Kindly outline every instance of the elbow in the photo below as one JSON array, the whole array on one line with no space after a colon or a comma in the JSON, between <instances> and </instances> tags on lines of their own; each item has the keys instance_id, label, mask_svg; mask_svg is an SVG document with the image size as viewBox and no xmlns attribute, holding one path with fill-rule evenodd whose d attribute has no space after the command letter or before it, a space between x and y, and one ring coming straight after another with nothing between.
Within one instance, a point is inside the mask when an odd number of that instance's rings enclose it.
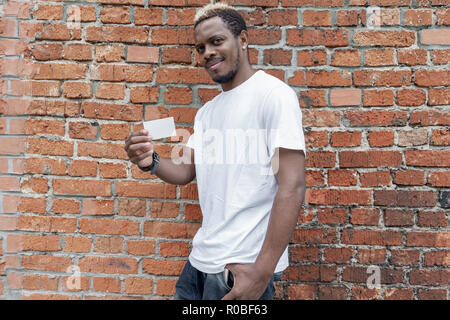
<instances>
[{"instance_id":1,"label":"elbow","mask_svg":"<svg viewBox=\"0 0 450 320\"><path fill-rule=\"evenodd\" d=\"M306 183L305 179L299 179L294 183L283 185L284 184L279 185L279 187L278 191L284 196L288 198L294 198L303 201L305 195L306 189Z\"/></svg>"}]
</instances>

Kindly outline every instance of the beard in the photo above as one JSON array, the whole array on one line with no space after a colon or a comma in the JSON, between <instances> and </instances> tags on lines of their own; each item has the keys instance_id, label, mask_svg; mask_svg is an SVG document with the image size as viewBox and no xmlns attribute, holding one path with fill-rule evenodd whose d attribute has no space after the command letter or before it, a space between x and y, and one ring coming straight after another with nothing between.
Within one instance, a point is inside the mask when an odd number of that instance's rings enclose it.
<instances>
[{"instance_id":1,"label":"beard","mask_svg":"<svg viewBox=\"0 0 450 320\"><path fill-rule=\"evenodd\" d=\"M234 78L237 73L239 67L240 61L240 53L238 49L237 51L237 57L236 62L234 66L235 67L226 74L221 76L220 75L212 79L215 81L215 82L221 84L226 83L230 81Z\"/></svg>"}]
</instances>

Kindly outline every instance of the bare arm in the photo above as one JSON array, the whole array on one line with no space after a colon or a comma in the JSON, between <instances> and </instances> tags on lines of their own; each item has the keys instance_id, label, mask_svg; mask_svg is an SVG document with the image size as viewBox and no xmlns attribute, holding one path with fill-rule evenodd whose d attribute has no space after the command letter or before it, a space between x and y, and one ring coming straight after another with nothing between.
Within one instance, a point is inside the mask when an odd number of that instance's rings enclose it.
<instances>
[{"instance_id":1,"label":"bare arm","mask_svg":"<svg viewBox=\"0 0 450 320\"><path fill-rule=\"evenodd\" d=\"M190 152L190 163L182 163L178 164L167 158L161 158L155 173L159 178L168 183L183 185L192 181L195 177L194 153L191 148L185 147L184 152ZM125 140L125 150L126 150L131 162L142 167L150 166L153 160L152 157L154 150L151 138L146 130L142 130L138 132L135 132Z\"/></svg>"},{"instance_id":2,"label":"bare arm","mask_svg":"<svg viewBox=\"0 0 450 320\"><path fill-rule=\"evenodd\" d=\"M299 212L305 195L306 185L305 181L304 162L305 158L303 152L298 150L294 150L279 148L279 169L275 176L278 183L278 190L274 201L264 242L255 263L251 264L231 264L226 267L233 273L235 281L233 288L223 299L258 299L263 293L276 267L278 261L288 244L297 222Z\"/></svg>"}]
</instances>

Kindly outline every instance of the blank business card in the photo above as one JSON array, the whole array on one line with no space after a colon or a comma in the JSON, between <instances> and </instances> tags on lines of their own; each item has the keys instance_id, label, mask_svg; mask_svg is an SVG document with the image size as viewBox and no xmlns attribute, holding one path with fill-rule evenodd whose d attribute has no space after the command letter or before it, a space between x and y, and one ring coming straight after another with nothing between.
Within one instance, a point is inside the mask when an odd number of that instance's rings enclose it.
<instances>
[{"instance_id":1,"label":"blank business card","mask_svg":"<svg viewBox=\"0 0 450 320\"><path fill-rule=\"evenodd\" d=\"M153 140L156 140L168 137L175 136L176 136L176 131L175 127L174 118L173 117L169 117L167 118L160 119L149 121L143 122L144 127L149 133Z\"/></svg>"}]
</instances>

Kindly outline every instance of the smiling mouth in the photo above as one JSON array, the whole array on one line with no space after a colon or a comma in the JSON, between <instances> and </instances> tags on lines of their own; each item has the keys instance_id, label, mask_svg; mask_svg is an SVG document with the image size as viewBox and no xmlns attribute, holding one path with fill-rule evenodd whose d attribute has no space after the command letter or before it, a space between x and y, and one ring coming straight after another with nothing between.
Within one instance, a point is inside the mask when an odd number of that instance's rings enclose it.
<instances>
[{"instance_id":1,"label":"smiling mouth","mask_svg":"<svg viewBox=\"0 0 450 320\"><path fill-rule=\"evenodd\" d=\"M222 59L216 59L218 60L214 60L208 63L207 62L206 69L208 69L213 70L218 68L222 62L224 60Z\"/></svg>"}]
</instances>

